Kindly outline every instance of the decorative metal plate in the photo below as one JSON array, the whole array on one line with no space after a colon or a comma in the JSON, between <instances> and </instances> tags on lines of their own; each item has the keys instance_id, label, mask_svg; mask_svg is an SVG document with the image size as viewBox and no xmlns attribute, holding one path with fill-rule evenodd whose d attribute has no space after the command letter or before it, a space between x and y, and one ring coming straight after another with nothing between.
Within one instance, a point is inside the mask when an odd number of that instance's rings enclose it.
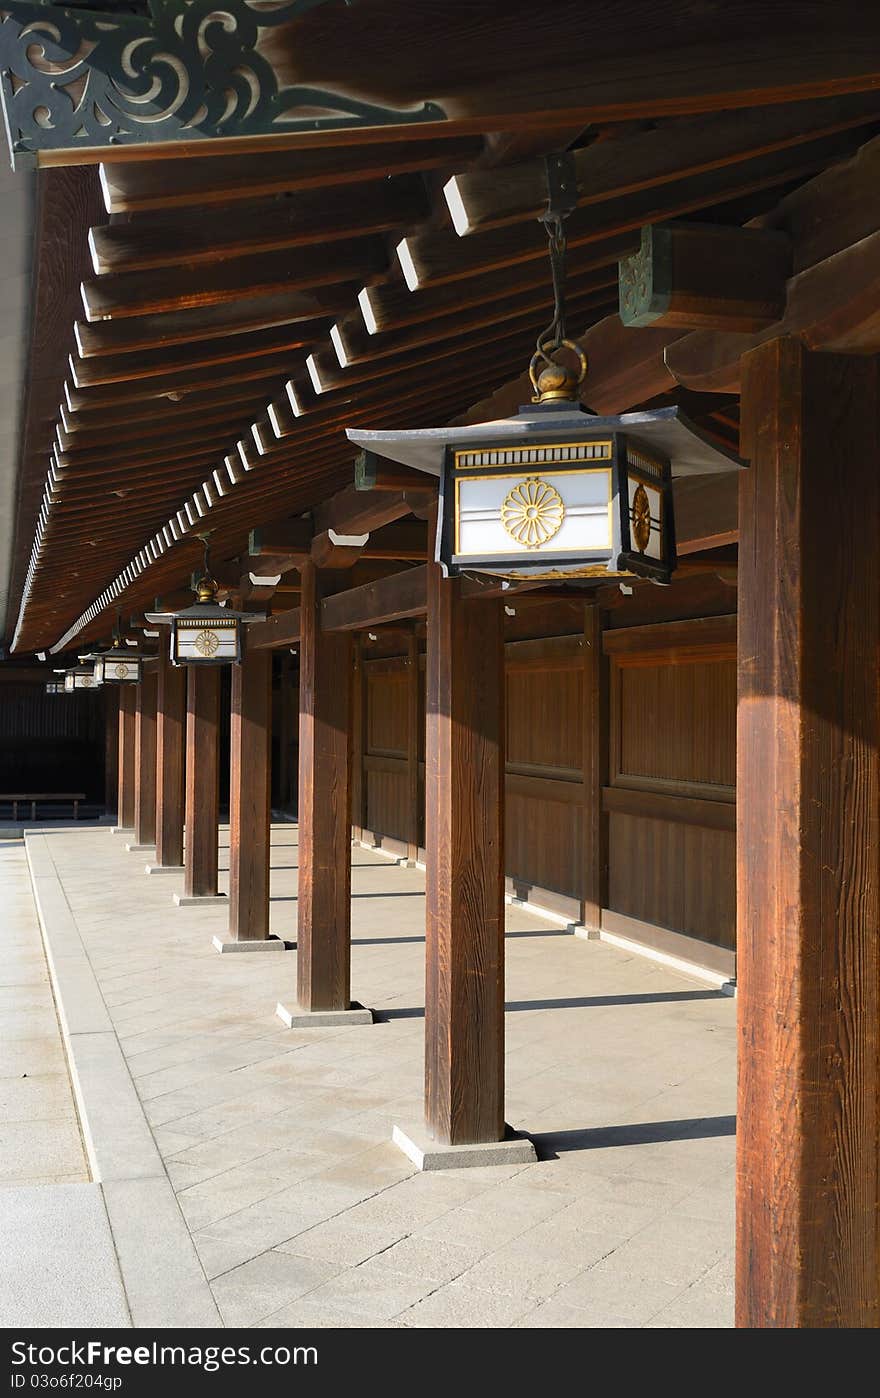
<instances>
[{"instance_id":1,"label":"decorative metal plate","mask_svg":"<svg viewBox=\"0 0 880 1398\"><path fill-rule=\"evenodd\" d=\"M0 0L0 89L13 168L33 167L39 151L274 134L349 127L403 124L446 119L443 109L429 102L416 109L396 109L364 102L335 92L299 85L280 89L273 65L257 50L261 32L293 21L327 0L287 0L270 9L249 0L149 0L149 4L85 8L62 6L41 0Z\"/></svg>"}]
</instances>

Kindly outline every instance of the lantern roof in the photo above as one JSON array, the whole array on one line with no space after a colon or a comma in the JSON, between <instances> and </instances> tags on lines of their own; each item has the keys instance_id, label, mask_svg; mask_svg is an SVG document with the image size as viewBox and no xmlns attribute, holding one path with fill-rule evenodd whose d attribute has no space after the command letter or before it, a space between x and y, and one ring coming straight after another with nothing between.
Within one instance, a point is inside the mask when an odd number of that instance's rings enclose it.
<instances>
[{"instance_id":1,"label":"lantern roof","mask_svg":"<svg viewBox=\"0 0 880 1398\"><path fill-rule=\"evenodd\" d=\"M237 611L216 601L215 596L217 585L212 578L206 576L200 579L198 586L198 600L192 606L173 612L155 612L145 613L145 619L152 624L169 625L175 622L199 622L212 623L236 621L246 623L265 620L265 613Z\"/></svg>"},{"instance_id":2,"label":"lantern roof","mask_svg":"<svg viewBox=\"0 0 880 1398\"><path fill-rule=\"evenodd\" d=\"M625 433L633 442L658 451L670 460L672 477L710 474L748 467L747 461L713 442L677 406L612 416L597 416L570 401L523 405L516 416L470 425L407 430L383 430L347 429L347 438L357 445L396 462L437 477L441 475L447 447L465 447L548 433Z\"/></svg>"}]
</instances>

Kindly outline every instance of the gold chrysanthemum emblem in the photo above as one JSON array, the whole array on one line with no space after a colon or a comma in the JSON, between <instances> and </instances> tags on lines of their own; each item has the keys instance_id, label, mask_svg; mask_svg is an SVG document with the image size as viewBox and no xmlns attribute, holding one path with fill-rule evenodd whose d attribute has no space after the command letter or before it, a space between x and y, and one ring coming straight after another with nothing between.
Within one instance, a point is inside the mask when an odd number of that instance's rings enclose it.
<instances>
[{"instance_id":1,"label":"gold chrysanthemum emblem","mask_svg":"<svg viewBox=\"0 0 880 1398\"><path fill-rule=\"evenodd\" d=\"M203 657L210 658L214 656L219 647L219 639L213 631L206 629L199 632L194 639L194 643L195 647Z\"/></svg>"},{"instance_id":2,"label":"gold chrysanthemum emblem","mask_svg":"<svg viewBox=\"0 0 880 1398\"><path fill-rule=\"evenodd\" d=\"M529 477L512 488L504 500L501 509L501 520L506 531L514 541L531 549L538 549L556 535L565 518L565 508L561 497L555 487L537 477Z\"/></svg>"},{"instance_id":3,"label":"gold chrysanthemum emblem","mask_svg":"<svg viewBox=\"0 0 880 1398\"><path fill-rule=\"evenodd\" d=\"M115 665L114 670L114 674L117 679L121 680L126 678L128 673L126 664L120 662Z\"/></svg>"},{"instance_id":4,"label":"gold chrysanthemum emblem","mask_svg":"<svg viewBox=\"0 0 880 1398\"><path fill-rule=\"evenodd\" d=\"M650 541L651 523L651 511L648 496L643 486L639 484L634 493L632 505L632 527L633 539L640 552L644 553Z\"/></svg>"}]
</instances>

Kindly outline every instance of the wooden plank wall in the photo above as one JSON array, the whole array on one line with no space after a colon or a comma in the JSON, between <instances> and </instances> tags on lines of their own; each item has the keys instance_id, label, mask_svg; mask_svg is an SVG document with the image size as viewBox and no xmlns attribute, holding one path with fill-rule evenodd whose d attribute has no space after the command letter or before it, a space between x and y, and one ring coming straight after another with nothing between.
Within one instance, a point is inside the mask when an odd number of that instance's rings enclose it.
<instances>
[{"instance_id":1,"label":"wooden plank wall","mask_svg":"<svg viewBox=\"0 0 880 1398\"><path fill-rule=\"evenodd\" d=\"M608 775L601 806L608 823L608 885L603 927L687 956L689 937L725 950L717 966L726 968L735 938L735 615L605 630L603 636L610 698L605 739ZM509 892L576 919L581 916L587 868L584 767L594 716L587 701L585 636L583 630L571 635L511 641L506 645L507 697L506 862ZM419 670L417 711L413 708L407 655L362 660L362 786L352 824L363 826L367 838L398 852L412 852L414 819L418 846L423 846L424 760L424 656ZM418 811L412 810L410 725L417 715ZM653 929L669 929L681 939L652 936Z\"/></svg>"},{"instance_id":2,"label":"wooden plank wall","mask_svg":"<svg viewBox=\"0 0 880 1398\"><path fill-rule=\"evenodd\" d=\"M105 761L104 696L100 691L80 691L75 694L47 695L44 680L37 684L5 682L0 693L0 791L83 791L94 802L103 803L105 792L104 765ZM57 679L50 669L46 677Z\"/></svg>"},{"instance_id":3,"label":"wooden plank wall","mask_svg":"<svg viewBox=\"0 0 880 1398\"><path fill-rule=\"evenodd\" d=\"M585 704L584 639L583 634L510 642L506 647L507 696L506 859L509 890L519 897L535 901L578 919L584 891L584 804L583 767L585 728L593 719Z\"/></svg>"},{"instance_id":4,"label":"wooden plank wall","mask_svg":"<svg viewBox=\"0 0 880 1398\"><path fill-rule=\"evenodd\" d=\"M736 617L719 617L605 632L604 647L610 661L609 782L603 793L603 805L609 820L609 909L627 917L674 930L731 949L735 941L735 827Z\"/></svg>"},{"instance_id":5,"label":"wooden plank wall","mask_svg":"<svg viewBox=\"0 0 880 1398\"><path fill-rule=\"evenodd\" d=\"M412 853L424 847L424 758L425 700L424 655L417 656L418 672L414 674L411 655L364 660L361 692L362 712L363 773L361 799L364 804L364 828L372 833L377 842Z\"/></svg>"}]
</instances>

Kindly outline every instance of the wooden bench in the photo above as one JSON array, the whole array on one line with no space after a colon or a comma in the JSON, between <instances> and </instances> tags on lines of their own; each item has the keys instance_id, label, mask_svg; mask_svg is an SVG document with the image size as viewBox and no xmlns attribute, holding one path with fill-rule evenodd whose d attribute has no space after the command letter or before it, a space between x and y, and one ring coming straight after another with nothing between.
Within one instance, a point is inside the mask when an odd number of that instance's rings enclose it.
<instances>
[{"instance_id":1,"label":"wooden bench","mask_svg":"<svg viewBox=\"0 0 880 1398\"><path fill-rule=\"evenodd\" d=\"M17 820L19 803L30 803L31 811L30 820L36 820L36 810L39 802L59 802L70 803L73 807L74 819L78 820L79 803L87 798L84 793L28 793L8 794L0 793L0 803L10 802L12 806L12 819Z\"/></svg>"}]
</instances>

